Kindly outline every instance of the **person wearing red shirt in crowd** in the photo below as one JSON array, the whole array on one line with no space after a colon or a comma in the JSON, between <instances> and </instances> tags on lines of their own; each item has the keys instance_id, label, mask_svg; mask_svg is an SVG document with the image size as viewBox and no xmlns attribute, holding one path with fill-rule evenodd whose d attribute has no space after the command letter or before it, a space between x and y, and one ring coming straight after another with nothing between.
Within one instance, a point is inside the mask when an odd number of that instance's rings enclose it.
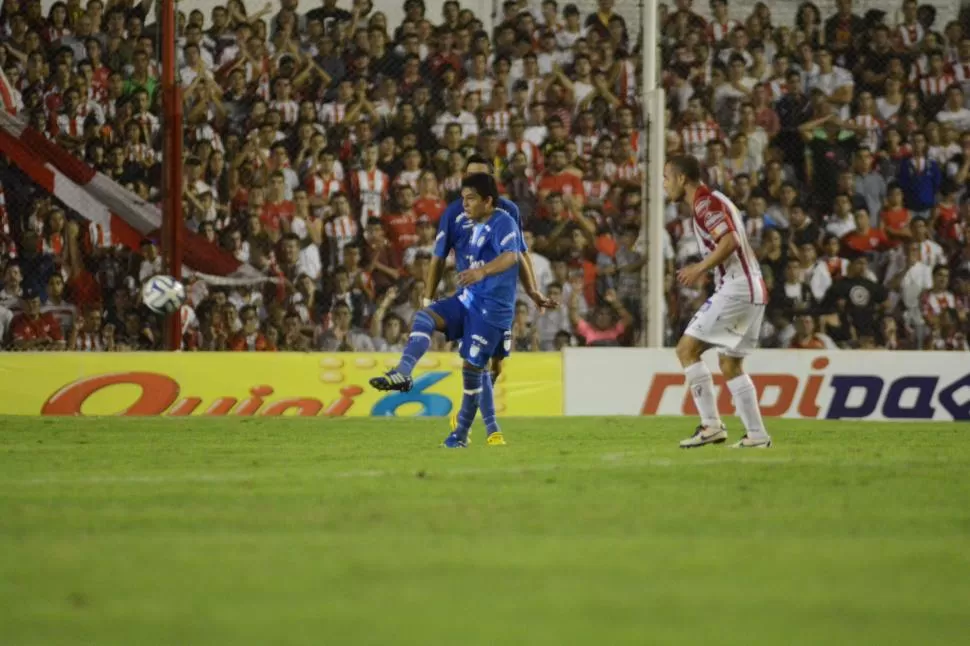
<instances>
[{"instance_id":1,"label":"person wearing red shirt in crowd","mask_svg":"<svg viewBox=\"0 0 970 646\"><path fill-rule=\"evenodd\" d=\"M364 258L364 268L371 276L376 293L380 293L393 284L401 277L400 267L402 260L388 240L382 223L376 219L372 219L366 225L364 237L365 241Z\"/></svg>"},{"instance_id":2,"label":"person wearing red shirt in crowd","mask_svg":"<svg viewBox=\"0 0 970 646\"><path fill-rule=\"evenodd\" d=\"M33 290L28 288L23 290L22 299L22 305L23 311L14 318L11 323L11 333L14 350L62 350L66 347L60 325L51 313L41 313L41 302L39 294Z\"/></svg>"},{"instance_id":3,"label":"person wearing red shirt in crowd","mask_svg":"<svg viewBox=\"0 0 970 646\"><path fill-rule=\"evenodd\" d=\"M846 234L842 240L842 244L845 248L862 253L881 251L889 248L892 244L883 229L871 228L869 214L866 209L858 209L855 214L855 231Z\"/></svg>"},{"instance_id":4,"label":"person wearing red shirt in crowd","mask_svg":"<svg viewBox=\"0 0 970 646\"><path fill-rule=\"evenodd\" d=\"M567 157L564 149L556 148L551 151L548 159L549 167L542 175L538 184L538 199L543 202L550 193L562 193L564 200L570 200L575 210L580 210L585 202L583 182L579 176L566 170Z\"/></svg>"},{"instance_id":5,"label":"person wearing red shirt in crowd","mask_svg":"<svg viewBox=\"0 0 970 646\"><path fill-rule=\"evenodd\" d=\"M403 257L406 250L417 242L417 223L418 217L414 210L414 191L408 183L397 186L397 208L395 212L386 215L382 218L385 229L398 257Z\"/></svg>"},{"instance_id":6,"label":"person wearing red shirt in crowd","mask_svg":"<svg viewBox=\"0 0 970 646\"><path fill-rule=\"evenodd\" d=\"M289 223L292 219L295 212L295 207L292 201L285 199L286 186L285 177L282 171L276 171L271 174L267 201L262 206L260 217L264 229L274 242L280 238L284 222Z\"/></svg>"},{"instance_id":7,"label":"person wearing red shirt in crowd","mask_svg":"<svg viewBox=\"0 0 970 646\"><path fill-rule=\"evenodd\" d=\"M816 327L814 318L808 314L802 314L795 319L794 324L796 333L789 344L789 349L799 349L822 350L832 347L816 332Z\"/></svg>"},{"instance_id":8,"label":"person wearing red shirt in crowd","mask_svg":"<svg viewBox=\"0 0 970 646\"><path fill-rule=\"evenodd\" d=\"M263 333L259 331L259 323L258 316L255 306L247 305L240 310L240 317L243 325L242 330L232 335L228 342L228 349L235 352L259 352L276 350Z\"/></svg>"},{"instance_id":9,"label":"person wearing red shirt in crowd","mask_svg":"<svg viewBox=\"0 0 970 646\"><path fill-rule=\"evenodd\" d=\"M432 171L424 171L418 181L420 194L414 204L414 210L417 215L427 217L436 227L447 204L440 196L436 177Z\"/></svg>"},{"instance_id":10,"label":"person wearing red shirt in crowd","mask_svg":"<svg viewBox=\"0 0 970 646\"><path fill-rule=\"evenodd\" d=\"M942 240L956 240L956 226L959 221L960 207L956 197L959 187L952 179L947 178L942 182L939 201L934 208L931 220L931 228Z\"/></svg>"},{"instance_id":11,"label":"person wearing red shirt in crowd","mask_svg":"<svg viewBox=\"0 0 970 646\"><path fill-rule=\"evenodd\" d=\"M894 243L902 242L911 239L911 234L909 228L911 214L904 204L904 194L902 189L898 184L894 184L889 187L885 208L880 215L881 228Z\"/></svg>"}]
</instances>

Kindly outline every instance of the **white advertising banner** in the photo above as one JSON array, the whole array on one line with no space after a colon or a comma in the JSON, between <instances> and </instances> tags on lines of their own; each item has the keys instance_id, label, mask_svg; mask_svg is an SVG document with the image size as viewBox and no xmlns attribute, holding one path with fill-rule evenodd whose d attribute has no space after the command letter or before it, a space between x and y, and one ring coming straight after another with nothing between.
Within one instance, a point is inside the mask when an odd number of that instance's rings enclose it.
<instances>
[{"instance_id":1,"label":"white advertising banner","mask_svg":"<svg viewBox=\"0 0 970 646\"><path fill-rule=\"evenodd\" d=\"M745 359L745 368L757 387L764 416L815 419L914 420L970 420L970 354L952 352L760 350ZM683 373L672 349L570 348L564 353L565 415L696 415L696 409L684 381ZM708 352L705 358L714 373L720 413L727 415L734 414L730 393L718 371L716 353Z\"/></svg>"}]
</instances>

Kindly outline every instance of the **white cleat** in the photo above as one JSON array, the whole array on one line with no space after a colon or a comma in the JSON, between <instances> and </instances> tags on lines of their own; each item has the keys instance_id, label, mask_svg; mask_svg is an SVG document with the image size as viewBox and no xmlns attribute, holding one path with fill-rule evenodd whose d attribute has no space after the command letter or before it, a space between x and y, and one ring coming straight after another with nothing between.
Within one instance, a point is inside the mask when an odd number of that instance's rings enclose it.
<instances>
[{"instance_id":1,"label":"white cleat","mask_svg":"<svg viewBox=\"0 0 970 646\"><path fill-rule=\"evenodd\" d=\"M723 423L716 427L707 427L703 425L699 425L692 436L680 442L679 445L682 448L694 448L703 446L709 444L719 444L725 442L728 438L728 434L726 428Z\"/></svg>"},{"instance_id":2,"label":"white cleat","mask_svg":"<svg viewBox=\"0 0 970 646\"><path fill-rule=\"evenodd\" d=\"M747 448L764 449L771 448L772 441L769 435L763 435L757 436L752 438L746 433L739 441L731 446L731 448Z\"/></svg>"}]
</instances>

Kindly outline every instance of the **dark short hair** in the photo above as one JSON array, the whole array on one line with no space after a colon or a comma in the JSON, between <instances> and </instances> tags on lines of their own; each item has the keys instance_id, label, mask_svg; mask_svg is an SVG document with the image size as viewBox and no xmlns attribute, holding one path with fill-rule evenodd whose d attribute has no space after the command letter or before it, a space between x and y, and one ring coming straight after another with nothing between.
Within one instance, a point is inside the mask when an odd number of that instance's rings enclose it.
<instances>
[{"instance_id":1,"label":"dark short hair","mask_svg":"<svg viewBox=\"0 0 970 646\"><path fill-rule=\"evenodd\" d=\"M478 153L472 153L467 159L465 165L466 169L470 164L482 164L488 168L490 175L493 171L493 167L490 161L484 156Z\"/></svg>"},{"instance_id":2,"label":"dark short hair","mask_svg":"<svg viewBox=\"0 0 970 646\"><path fill-rule=\"evenodd\" d=\"M686 177L688 181L695 182L700 181L701 175L700 165L697 159L691 155L678 155L667 160L667 164L671 166Z\"/></svg>"},{"instance_id":3,"label":"dark short hair","mask_svg":"<svg viewBox=\"0 0 970 646\"><path fill-rule=\"evenodd\" d=\"M499 196L497 186L493 176L486 173L476 173L466 177L462 183L462 189L467 188L473 190L483 199L491 198L494 205L497 205Z\"/></svg>"}]
</instances>

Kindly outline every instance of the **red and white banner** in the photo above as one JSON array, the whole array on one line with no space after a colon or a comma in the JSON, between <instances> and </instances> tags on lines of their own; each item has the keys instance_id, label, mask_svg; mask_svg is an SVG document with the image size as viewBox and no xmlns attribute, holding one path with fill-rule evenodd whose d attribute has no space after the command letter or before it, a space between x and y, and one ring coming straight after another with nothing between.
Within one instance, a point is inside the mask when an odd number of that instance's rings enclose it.
<instances>
[{"instance_id":1,"label":"red and white banner","mask_svg":"<svg viewBox=\"0 0 970 646\"><path fill-rule=\"evenodd\" d=\"M970 361L967 353L948 352L760 350L745 359L745 367L757 389L764 416L815 419L912 420L970 420ZM697 416L697 412L673 349L569 348L564 353L564 407L566 415L652 415ZM718 370L716 353L708 352L705 359L715 376L719 412L724 415L735 414L731 394Z\"/></svg>"},{"instance_id":2,"label":"red and white banner","mask_svg":"<svg viewBox=\"0 0 970 646\"><path fill-rule=\"evenodd\" d=\"M103 229L105 244L118 244L137 249L141 239L156 235L162 223L162 214L157 206L147 202L76 158L68 152L25 124L21 119L0 111L0 151L44 189L82 216ZM209 242L196 232L184 229L182 238L183 260L193 271L214 282L246 282L269 280L252 267L240 262L230 253ZM223 281L216 277L232 277Z\"/></svg>"}]
</instances>

